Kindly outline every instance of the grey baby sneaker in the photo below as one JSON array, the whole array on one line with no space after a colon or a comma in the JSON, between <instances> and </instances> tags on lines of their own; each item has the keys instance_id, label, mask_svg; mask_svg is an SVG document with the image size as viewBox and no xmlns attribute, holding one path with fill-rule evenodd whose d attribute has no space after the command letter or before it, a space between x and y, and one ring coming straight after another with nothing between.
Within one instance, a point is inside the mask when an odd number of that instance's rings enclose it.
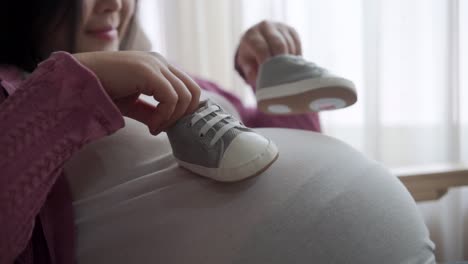
<instances>
[{"instance_id":1,"label":"grey baby sneaker","mask_svg":"<svg viewBox=\"0 0 468 264\"><path fill-rule=\"evenodd\" d=\"M179 165L195 173L218 181L227 182L237 181L258 175L267 169L278 158L278 150L276 145L270 140L246 127L240 122L224 112L221 107L211 101L208 100L201 103L199 108L196 112L181 119L167 131L168 138L172 147L173 153Z\"/></svg>"},{"instance_id":2,"label":"grey baby sneaker","mask_svg":"<svg viewBox=\"0 0 468 264\"><path fill-rule=\"evenodd\" d=\"M266 113L275 114L294 114L310 112L318 112L324 110L330 110L342 108L352 105L357 101L357 96L354 85L351 81L331 74L325 69L305 60L301 56L287 55L280 55L272 58L261 65L257 79L256 90L256 96L259 109Z\"/></svg>"}]
</instances>

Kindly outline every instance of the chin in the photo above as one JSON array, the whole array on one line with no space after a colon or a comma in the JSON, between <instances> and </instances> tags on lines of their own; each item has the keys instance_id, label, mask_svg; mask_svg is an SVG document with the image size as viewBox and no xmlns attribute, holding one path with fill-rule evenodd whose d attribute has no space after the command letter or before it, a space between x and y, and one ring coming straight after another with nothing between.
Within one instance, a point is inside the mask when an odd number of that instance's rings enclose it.
<instances>
[{"instance_id":1,"label":"chin","mask_svg":"<svg viewBox=\"0 0 468 264\"><path fill-rule=\"evenodd\" d=\"M116 42L100 42L88 43L78 44L77 47L77 52L87 52L106 51L118 51L119 49L119 42L115 41Z\"/></svg>"}]
</instances>

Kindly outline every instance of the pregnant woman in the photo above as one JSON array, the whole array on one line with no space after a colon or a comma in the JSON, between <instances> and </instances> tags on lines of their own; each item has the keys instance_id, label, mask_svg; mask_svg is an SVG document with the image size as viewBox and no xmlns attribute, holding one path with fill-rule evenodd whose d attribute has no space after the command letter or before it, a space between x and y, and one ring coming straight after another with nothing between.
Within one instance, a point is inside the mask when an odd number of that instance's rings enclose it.
<instances>
[{"instance_id":1,"label":"pregnant woman","mask_svg":"<svg viewBox=\"0 0 468 264\"><path fill-rule=\"evenodd\" d=\"M266 116L254 109L244 109L236 98L207 81L192 78L168 63L162 56L135 51L140 44L135 21L136 0L31 0L24 2L8 0L3 3L0 19L0 81L0 263L208 263L434 263L434 245L411 197L400 182L385 169L339 141L307 130L319 131L318 117L313 113L287 116ZM236 183L223 184L197 176L177 165L165 131L181 118L196 111L200 97L212 100L251 127L282 127L303 129L262 128L255 131L275 141L281 155L261 176ZM253 85L260 64L272 56L284 54L301 55L300 40L293 29L281 23L263 22L249 29L240 42L235 66L247 82ZM140 94L152 95L160 104L156 107L138 99Z\"/></svg>"}]
</instances>

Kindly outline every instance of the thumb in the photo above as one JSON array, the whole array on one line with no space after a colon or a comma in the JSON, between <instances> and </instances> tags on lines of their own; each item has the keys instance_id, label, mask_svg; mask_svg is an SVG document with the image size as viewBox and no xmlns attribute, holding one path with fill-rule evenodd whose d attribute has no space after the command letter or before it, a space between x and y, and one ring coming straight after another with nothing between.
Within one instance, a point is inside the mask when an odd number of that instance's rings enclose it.
<instances>
[{"instance_id":1,"label":"thumb","mask_svg":"<svg viewBox=\"0 0 468 264\"><path fill-rule=\"evenodd\" d=\"M164 120L157 120L159 116L158 113L158 107L141 99L138 98L138 96L131 96L119 99L114 101L118 108L119 108L123 115L133 119L142 123L148 126L151 132L158 131L162 125Z\"/></svg>"},{"instance_id":2,"label":"thumb","mask_svg":"<svg viewBox=\"0 0 468 264\"><path fill-rule=\"evenodd\" d=\"M258 72L258 65L255 63L245 63L245 64L241 66L241 68L243 72L247 83L252 86L255 86L256 81Z\"/></svg>"}]
</instances>

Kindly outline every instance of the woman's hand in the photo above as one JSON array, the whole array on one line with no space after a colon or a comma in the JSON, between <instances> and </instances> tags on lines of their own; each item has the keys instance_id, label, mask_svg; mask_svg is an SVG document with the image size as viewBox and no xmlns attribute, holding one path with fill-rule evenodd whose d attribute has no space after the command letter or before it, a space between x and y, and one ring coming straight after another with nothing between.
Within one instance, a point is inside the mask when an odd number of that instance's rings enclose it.
<instances>
[{"instance_id":1,"label":"woman's hand","mask_svg":"<svg viewBox=\"0 0 468 264\"><path fill-rule=\"evenodd\" d=\"M247 82L252 86L254 86L256 81L258 71L261 64L271 57L278 55L285 54L302 55L301 41L297 32L294 28L282 23L267 21L263 21L248 29L241 39L238 49L236 60L237 67L243 74Z\"/></svg>"},{"instance_id":2,"label":"woman's hand","mask_svg":"<svg viewBox=\"0 0 468 264\"><path fill-rule=\"evenodd\" d=\"M154 53L130 51L122 52L96 52L73 54L79 61L96 74L104 88L120 110L122 114L146 124L152 134L157 134L170 126L183 116L192 113L199 106L200 88L189 76L168 63L160 54ZM155 106L138 99L140 94L151 96L160 103Z\"/></svg>"}]
</instances>

